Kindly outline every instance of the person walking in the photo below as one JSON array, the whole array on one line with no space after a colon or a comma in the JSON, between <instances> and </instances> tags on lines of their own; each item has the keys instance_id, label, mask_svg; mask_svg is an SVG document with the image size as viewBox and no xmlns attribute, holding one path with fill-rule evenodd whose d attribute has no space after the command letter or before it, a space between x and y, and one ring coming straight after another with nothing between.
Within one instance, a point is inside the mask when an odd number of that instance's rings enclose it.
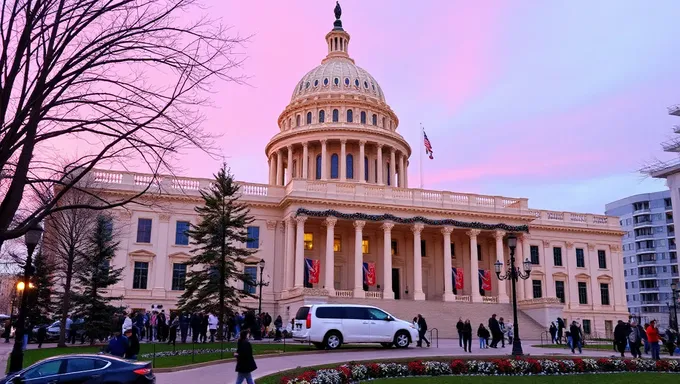
<instances>
[{"instance_id":1,"label":"person walking","mask_svg":"<svg viewBox=\"0 0 680 384\"><path fill-rule=\"evenodd\" d=\"M660 354L660 348L659 344L660 338L658 330L656 327L656 320L652 320L646 330L647 337L649 342L652 359L656 360L660 360L659 352Z\"/></svg>"},{"instance_id":2,"label":"person walking","mask_svg":"<svg viewBox=\"0 0 680 384\"><path fill-rule=\"evenodd\" d=\"M275 336L274 341L280 341L282 336L281 329L283 325L283 323L282 319L280 315L278 315L274 322L275 332Z\"/></svg>"},{"instance_id":3,"label":"person walking","mask_svg":"<svg viewBox=\"0 0 680 384\"><path fill-rule=\"evenodd\" d=\"M638 324L637 326L640 332L640 334L642 338L643 348L644 354L649 354L650 348L646 332L646 330L649 325L650 324L645 323L644 326L642 324Z\"/></svg>"},{"instance_id":4,"label":"person walking","mask_svg":"<svg viewBox=\"0 0 680 384\"><path fill-rule=\"evenodd\" d=\"M208 323L210 335L210 342L213 343L215 342L215 336L217 332L218 322L218 320L216 316L211 312L208 315Z\"/></svg>"},{"instance_id":5,"label":"person walking","mask_svg":"<svg viewBox=\"0 0 680 384\"><path fill-rule=\"evenodd\" d=\"M140 348L139 340L137 334L137 329L134 327L130 327L132 328L125 329L124 334L128 341L128 345L125 352L125 358L132 360L137 360L137 355L139 354Z\"/></svg>"},{"instance_id":6,"label":"person walking","mask_svg":"<svg viewBox=\"0 0 680 384\"><path fill-rule=\"evenodd\" d=\"M244 381L248 384L254 384L252 377L252 372L258 369L253 356L252 346L248 340L248 331L245 330L240 333L237 345L237 352L234 354L237 360L235 370L237 374L236 384L242 384Z\"/></svg>"},{"instance_id":7,"label":"person walking","mask_svg":"<svg viewBox=\"0 0 680 384\"><path fill-rule=\"evenodd\" d=\"M628 342L630 346L630 351L633 358L641 358L640 346L642 338L640 331L635 320L631 320L630 327L630 332L628 336Z\"/></svg>"},{"instance_id":8,"label":"person walking","mask_svg":"<svg viewBox=\"0 0 680 384\"><path fill-rule=\"evenodd\" d=\"M562 344L563 332L566 327L563 319L558 317L557 320L557 336L556 338L557 344Z\"/></svg>"},{"instance_id":9,"label":"person walking","mask_svg":"<svg viewBox=\"0 0 680 384\"><path fill-rule=\"evenodd\" d=\"M505 338L506 328L503 317L500 317L499 319L500 335L501 347L504 348L505 346Z\"/></svg>"},{"instance_id":10,"label":"person walking","mask_svg":"<svg viewBox=\"0 0 680 384\"><path fill-rule=\"evenodd\" d=\"M621 357L625 357L625 351L628 340L628 336L629 332L628 327L622 320L618 320L617 324L614 330L614 342L616 346L616 350L619 352Z\"/></svg>"},{"instance_id":11,"label":"person walking","mask_svg":"<svg viewBox=\"0 0 680 384\"><path fill-rule=\"evenodd\" d=\"M480 349L486 349L489 347L488 344L488 340L490 336L490 334L489 330L484 327L483 323L480 323L477 333L477 335L479 339Z\"/></svg>"},{"instance_id":12,"label":"person walking","mask_svg":"<svg viewBox=\"0 0 680 384\"><path fill-rule=\"evenodd\" d=\"M459 317L459 319L456 325L457 333L458 331L459 342L459 346L462 347L463 347L463 333L464 323L462 319L462 318Z\"/></svg>"},{"instance_id":13,"label":"person walking","mask_svg":"<svg viewBox=\"0 0 680 384\"><path fill-rule=\"evenodd\" d=\"M45 340L47 332L47 326L45 325L41 325L43 326L40 326L37 332L37 338L38 348L41 348L43 343Z\"/></svg>"},{"instance_id":14,"label":"person walking","mask_svg":"<svg viewBox=\"0 0 680 384\"><path fill-rule=\"evenodd\" d=\"M581 342L582 336L580 327L577 325L576 321L573 321L570 327L570 333L572 341L571 348L572 353L575 353L575 348L578 348L579 352L579 354L582 354L582 346Z\"/></svg>"},{"instance_id":15,"label":"person walking","mask_svg":"<svg viewBox=\"0 0 680 384\"><path fill-rule=\"evenodd\" d=\"M464 324L463 327L463 343L464 351L467 352L472 353L471 345L472 335L472 327L469 319L466 319Z\"/></svg>"},{"instance_id":16,"label":"person walking","mask_svg":"<svg viewBox=\"0 0 680 384\"><path fill-rule=\"evenodd\" d=\"M552 343L556 345L557 328L554 322L551 322L549 329L549 332L551 336Z\"/></svg>"},{"instance_id":17,"label":"person walking","mask_svg":"<svg viewBox=\"0 0 680 384\"><path fill-rule=\"evenodd\" d=\"M490 347L493 348L497 348L497 344L500 342L501 336L500 326L497 319L496 318L496 314L492 314L491 318L488 320L488 324L489 328L488 331L490 331L492 338L491 344Z\"/></svg>"},{"instance_id":18,"label":"person walking","mask_svg":"<svg viewBox=\"0 0 680 384\"><path fill-rule=\"evenodd\" d=\"M190 322L192 335L191 335L193 343L197 343L200 334L200 330L201 320L198 313L192 313Z\"/></svg>"},{"instance_id":19,"label":"person walking","mask_svg":"<svg viewBox=\"0 0 680 384\"><path fill-rule=\"evenodd\" d=\"M118 331L116 331L113 336L109 341L108 345L105 347L104 352L108 353L112 355L120 357L124 357L126 352L128 348L128 339L122 334Z\"/></svg>"},{"instance_id":20,"label":"person walking","mask_svg":"<svg viewBox=\"0 0 680 384\"><path fill-rule=\"evenodd\" d=\"M426 338L427 324L426 320L424 318L421 314L418 314L417 319L418 317L418 323L419 339L417 345L418 347L422 347L422 341L426 341L427 347L430 347L430 341Z\"/></svg>"},{"instance_id":21,"label":"person walking","mask_svg":"<svg viewBox=\"0 0 680 384\"><path fill-rule=\"evenodd\" d=\"M174 346L176 345L177 333L178 328L180 324L179 320L179 316L176 314L171 314L170 318L169 333L168 344L172 344Z\"/></svg>"},{"instance_id":22,"label":"person walking","mask_svg":"<svg viewBox=\"0 0 680 384\"><path fill-rule=\"evenodd\" d=\"M182 343L186 343L189 328L190 324L189 314L188 313L184 313L180 315L180 327L181 341Z\"/></svg>"}]
</instances>

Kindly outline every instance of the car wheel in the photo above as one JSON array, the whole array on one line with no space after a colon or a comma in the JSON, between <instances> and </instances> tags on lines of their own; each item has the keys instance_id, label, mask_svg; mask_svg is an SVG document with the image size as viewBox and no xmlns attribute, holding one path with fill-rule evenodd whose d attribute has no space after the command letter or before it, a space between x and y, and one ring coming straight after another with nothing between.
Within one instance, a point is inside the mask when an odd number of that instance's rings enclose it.
<instances>
[{"instance_id":1,"label":"car wheel","mask_svg":"<svg viewBox=\"0 0 680 384\"><path fill-rule=\"evenodd\" d=\"M394 343L380 343L383 348L391 348L393 344Z\"/></svg>"},{"instance_id":2,"label":"car wheel","mask_svg":"<svg viewBox=\"0 0 680 384\"><path fill-rule=\"evenodd\" d=\"M397 332L394 338L394 344L395 344L397 348L407 348L409 345L411 341L409 336L407 332L402 330L402 331Z\"/></svg>"},{"instance_id":3,"label":"car wheel","mask_svg":"<svg viewBox=\"0 0 680 384\"><path fill-rule=\"evenodd\" d=\"M334 331L330 331L332 332L327 333L324 339L324 343L323 343L327 349L332 350L338 349L342 344L342 337L339 332Z\"/></svg>"},{"instance_id":4,"label":"car wheel","mask_svg":"<svg viewBox=\"0 0 680 384\"><path fill-rule=\"evenodd\" d=\"M317 349L322 349L324 348L324 344L323 343L315 342L311 344L313 344Z\"/></svg>"}]
</instances>

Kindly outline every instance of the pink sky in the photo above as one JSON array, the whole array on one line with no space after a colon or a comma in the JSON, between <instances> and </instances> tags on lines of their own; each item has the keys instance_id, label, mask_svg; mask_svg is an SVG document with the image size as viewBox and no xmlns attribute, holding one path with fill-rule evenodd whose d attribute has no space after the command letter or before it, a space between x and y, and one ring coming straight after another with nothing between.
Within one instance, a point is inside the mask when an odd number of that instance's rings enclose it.
<instances>
[{"instance_id":1,"label":"pink sky","mask_svg":"<svg viewBox=\"0 0 680 384\"><path fill-rule=\"evenodd\" d=\"M676 65L680 58L676 51L678 3L670 0L651 3L610 1L540 2L528 0L466 2L446 0L438 1L342 0L344 29L351 34L350 55L377 79L400 120L399 132L410 142L414 153L409 179L413 187L418 185L419 123L423 123L434 148L436 159L424 161L425 188L500 195L528 197L533 208L603 212L605 203L633 194L665 189L662 180L642 180L636 170L654 156L663 157L659 145L670 133L670 126L680 121L667 115L666 106L680 102L680 73ZM234 34L253 35L241 54L248 56L241 73L251 76L246 85L215 83L214 107L205 109L207 130L222 134L218 145L238 179L265 183L268 177L264 146L278 130L277 121L299 79L325 57L324 35L332 28L334 0L267 1L263 0L205 0L206 12L232 26ZM180 157L181 172L187 176L210 177L222 161L191 152Z\"/></svg>"}]
</instances>

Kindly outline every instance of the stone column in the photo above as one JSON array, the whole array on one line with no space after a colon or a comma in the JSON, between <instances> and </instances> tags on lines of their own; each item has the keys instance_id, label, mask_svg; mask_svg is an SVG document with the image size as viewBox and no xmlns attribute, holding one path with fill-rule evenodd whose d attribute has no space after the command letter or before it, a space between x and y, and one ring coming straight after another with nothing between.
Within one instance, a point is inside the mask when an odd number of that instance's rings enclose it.
<instances>
[{"instance_id":1,"label":"stone column","mask_svg":"<svg viewBox=\"0 0 680 384\"><path fill-rule=\"evenodd\" d=\"M302 174L301 178L305 180L309 179L308 168L308 144L309 143L305 142L301 144L303 145Z\"/></svg>"},{"instance_id":2,"label":"stone column","mask_svg":"<svg viewBox=\"0 0 680 384\"><path fill-rule=\"evenodd\" d=\"M276 172L274 156L272 153L269 157L268 163L269 167L269 182L267 182L271 185L275 184L275 176L276 178L275 172Z\"/></svg>"},{"instance_id":3,"label":"stone column","mask_svg":"<svg viewBox=\"0 0 680 384\"><path fill-rule=\"evenodd\" d=\"M479 292L480 286L479 288L478 265L477 240L477 236L482 232L477 229L473 229L467 232L470 239L470 258L471 258L469 275L471 284L471 298L472 302L482 302L482 298Z\"/></svg>"},{"instance_id":4,"label":"stone column","mask_svg":"<svg viewBox=\"0 0 680 384\"><path fill-rule=\"evenodd\" d=\"M576 273L575 268L570 270L568 261L572 259L574 260L574 266L576 265L575 258L576 260L575 252L574 243L570 242L566 242L566 255L567 260L563 260L563 265L567 264L567 275L571 278L567 280L568 288L567 304L568 302L571 309L575 309L580 306L579 301L578 286L578 282L575 277Z\"/></svg>"},{"instance_id":5,"label":"stone column","mask_svg":"<svg viewBox=\"0 0 680 384\"><path fill-rule=\"evenodd\" d=\"M293 149L292 145L290 145L286 147L288 152L287 154L287 158L286 177L286 184L290 182L292 180L293 176Z\"/></svg>"},{"instance_id":6,"label":"stone column","mask_svg":"<svg viewBox=\"0 0 680 384\"><path fill-rule=\"evenodd\" d=\"M611 266L613 280L610 281L609 291L610 295L610 303L614 302L615 308L617 311L626 310L624 279L622 278L621 267L622 267L621 263L622 257L620 253L621 249L621 245L615 244L617 245L610 245L610 256L608 262Z\"/></svg>"},{"instance_id":7,"label":"stone column","mask_svg":"<svg viewBox=\"0 0 680 384\"><path fill-rule=\"evenodd\" d=\"M354 267L354 285L353 294L354 298L365 298L365 293L363 289L363 280L362 276L363 268L363 260L362 243L363 237L362 232L366 222L364 221L358 220L353 223L355 230L355 247L354 254L355 252Z\"/></svg>"},{"instance_id":8,"label":"stone column","mask_svg":"<svg viewBox=\"0 0 680 384\"><path fill-rule=\"evenodd\" d=\"M503 241L506 231L496 230L494 234L496 241L496 257L497 261L504 263L504 266L507 267L506 263L504 259L504 246ZM509 298L506 289L506 281L498 280L498 297L499 303L509 303ZM493 275L496 272L492 272Z\"/></svg>"},{"instance_id":9,"label":"stone column","mask_svg":"<svg viewBox=\"0 0 680 384\"><path fill-rule=\"evenodd\" d=\"M275 185L282 185L283 173L283 159L282 150L279 149L277 152L277 161L276 176L276 180Z\"/></svg>"},{"instance_id":10,"label":"stone column","mask_svg":"<svg viewBox=\"0 0 680 384\"><path fill-rule=\"evenodd\" d=\"M539 264L544 266L545 270L548 270L547 266L551 256L550 251L550 240L542 240L543 251L542 253L543 257L541 259L540 255L541 253L539 251ZM555 280L552 273L546 273L546 293L547 297L557 297L556 294ZM565 304L566 302L567 292L565 292ZM568 282L564 283L568 285ZM565 285L565 291L567 288Z\"/></svg>"},{"instance_id":11,"label":"stone column","mask_svg":"<svg viewBox=\"0 0 680 384\"><path fill-rule=\"evenodd\" d=\"M404 166L405 166L404 155L403 153L400 153L399 158L399 167L398 186L401 188L405 188L405 182L404 178L405 173Z\"/></svg>"},{"instance_id":12,"label":"stone column","mask_svg":"<svg viewBox=\"0 0 680 384\"><path fill-rule=\"evenodd\" d=\"M383 145L381 144L377 144L376 148L377 164L377 178L376 183L381 185L384 184L383 177L383 168L382 153L382 149Z\"/></svg>"},{"instance_id":13,"label":"stone column","mask_svg":"<svg viewBox=\"0 0 680 384\"><path fill-rule=\"evenodd\" d=\"M451 241L451 234L454 228L450 226L446 226L441 229L441 233L443 234L444 260L444 269L443 273L444 281L444 286L443 301L453 301L455 300L453 292L452 281Z\"/></svg>"},{"instance_id":14,"label":"stone column","mask_svg":"<svg viewBox=\"0 0 680 384\"><path fill-rule=\"evenodd\" d=\"M324 269L325 287L330 297L334 297L335 293L334 286L334 228L337 222L337 218L333 217L327 217L325 221L327 231L326 236L326 252L324 264Z\"/></svg>"},{"instance_id":15,"label":"stone column","mask_svg":"<svg viewBox=\"0 0 680 384\"><path fill-rule=\"evenodd\" d=\"M384 222L381 227L384 231L383 252L383 299L394 299L394 293L392 289L392 265L391 242L391 231L395 224L391 222Z\"/></svg>"},{"instance_id":16,"label":"stone column","mask_svg":"<svg viewBox=\"0 0 680 384\"><path fill-rule=\"evenodd\" d=\"M390 155L390 167L389 171L390 173L389 178L390 182L390 186L396 186L395 180L396 170L397 165L396 162L396 153L394 148L391 148Z\"/></svg>"},{"instance_id":17,"label":"stone column","mask_svg":"<svg viewBox=\"0 0 680 384\"><path fill-rule=\"evenodd\" d=\"M359 150L360 148L359 155L359 176L358 178L360 183L364 183L366 182L365 177L365 160L364 162L365 154L365 147L366 141L362 139L359 143Z\"/></svg>"},{"instance_id":18,"label":"stone column","mask_svg":"<svg viewBox=\"0 0 680 384\"><path fill-rule=\"evenodd\" d=\"M297 223L297 227L295 249L295 281L294 288L303 288L304 266L304 224L307 218L306 216L299 216L295 218Z\"/></svg>"},{"instance_id":19,"label":"stone column","mask_svg":"<svg viewBox=\"0 0 680 384\"><path fill-rule=\"evenodd\" d=\"M293 286L295 278L295 233L294 220L291 216L285 219L285 237L286 235L285 244L285 277L283 290L290 290Z\"/></svg>"},{"instance_id":20,"label":"stone column","mask_svg":"<svg viewBox=\"0 0 680 384\"><path fill-rule=\"evenodd\" d=\"M526 259L530 259L530 235L525 233L520 236L522 243L522 259L518 261L518 267L523 271L523 264ZM524 298L529 299L533 298L533 286L532 282L533 278L531 276L526 280L521 280L520 283L524 285ZM545 297L545 291L544 294Z\"/></svg>"},{"instance_id":21,"label":"stone column","mask_svg":"<svg viewBox=\"0 0 680 384\"><path fill-rule=\"evenodd\" d=\"M346 165L346 144L347 140L342 138L341 143L341 150L339 162L340 174L340 180L345 182L347 174Z\"/></svg>"},{"instance_id":22,"label":"stone column","mask_svg":"<svg viewBox=\"0 0 680 384\"><path fill-rule=\"evenodd\" d=\"M406 164L404 170L404 178L405 184L404 182L403 188L408 188L408 169L409 163L407 159L405 161Z\"/></svg>"},{"instance_id":23,"label":"stone column","mask_svg":"<svg viewBox=\"0 0 680 384\"><path fill-rule=\"evenodd\" d=\"M425 300L425 295L422 288L422 265L421 242L421 233L424 228L424 225L420 223L417 223L412 226L412 230L414 237L413 267L414 280L413 289L413 296L414 300Z\"/></svg>"},{"instance_id":24,"label":"stone column","mask_svg":"<svg viewBox=\"0 0 680 384\"><path fill-rule=\"evenodd\" d=\"M327 141L328 140L325 139L321 140L322 149L321 158L321 164L322 168L321 173L321 179L323 180L327 180L328 178L328 169L327 148Z\"/></svg>"}]
</instances>

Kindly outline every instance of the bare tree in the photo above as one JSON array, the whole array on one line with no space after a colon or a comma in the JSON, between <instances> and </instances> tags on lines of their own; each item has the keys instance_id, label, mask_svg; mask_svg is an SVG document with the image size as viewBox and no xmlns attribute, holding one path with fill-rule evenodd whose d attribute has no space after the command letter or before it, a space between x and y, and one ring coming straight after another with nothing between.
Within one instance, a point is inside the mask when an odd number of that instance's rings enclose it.
<instances>
[{"instance_id":1,"label":"bare tree","mask_svg":"<svg viewBox=\"0 0 680 384\"><path fill-rule=\"evenodd\" d=\"M173 172L173 156L182 149L197 147L210 152L214 138L200 129L203 118L198 108L207 103L206 95L213 80L241 82L243 78L231 72L243 62L236 50L245 39L227 36L227 29L217 21L201 18L191 21L190 12L196 7L195 0L15 0L2 2L0 27L0 247L5 240L20 237L32 226L51 214L67 210L84 208L102 210L126 204L142 195L156 181L153 177L146 189L132 197L106 198L79 187L80 181L95 167L135 166L153 174ZM55 159L55 152L69 142L78 141L78 157L65 167ZM91 195L95 203L65 203L62 198L71 190ZM38 204L26 204L26 196L47 189L55 190L53 198Z\"/></svg>"}]
</instances>

